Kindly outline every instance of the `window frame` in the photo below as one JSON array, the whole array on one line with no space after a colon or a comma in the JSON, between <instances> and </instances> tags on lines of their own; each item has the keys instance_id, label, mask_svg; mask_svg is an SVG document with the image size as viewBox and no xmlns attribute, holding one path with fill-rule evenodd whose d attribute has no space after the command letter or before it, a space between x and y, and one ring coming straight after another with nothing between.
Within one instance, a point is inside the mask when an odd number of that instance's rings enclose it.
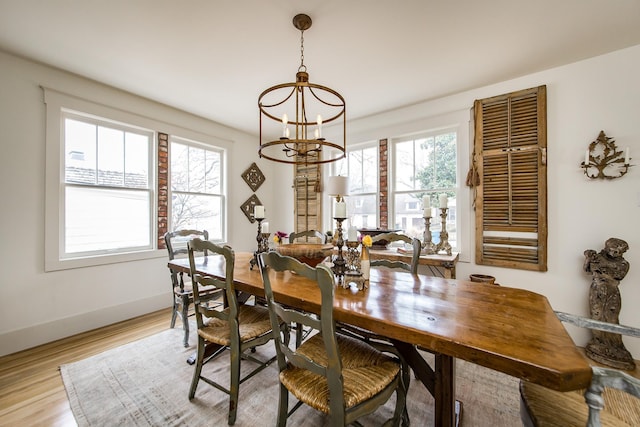
<instances>
[{"instance_id":1,"label":"window frame","mask_svg":"<svg viewBox=\"0 0 640 427\"><path fill-rule=\"evenodd\" d=\"M174 232L173 215L173 204L172 173L171 169L172 157L172 144L174 143L218 153L220 156L220 193L201 193L176 190L176 193L186 194L205 195L219 198L221 207L220 212L221 237L217 238L213 237L213 232L209 229L210 240L217 243L222 243L227 241L227 212L228 208L227 177L226 173L228 160L227 155L228 150L224 147L207 143L176 135L168 135L168 142L169 163L168 186L168 229Z\"/></svg>"},{"instance_id":2,"label":"window frame","mask_svg":"<svg viewBox=\"0 0 640 427\"><path fill-rule=\"evenodd\" d=\"M45 267L46 272L152 258L159 256L156 248L157 234L156 182L157 146L156 137L152 138L149 162L151 166L149 172L150 188L152 192L151 205L151 243L149 248L117 253L103 253L89 256L63 257L64 251L64 191L65 169L64 112L68 111L99 118L107 122L122 123L134 128L152 129L150 122L135 114L51 89L43 87L46 111L45 158L45 175L46 179L45 190Z\"/></svg>"},{"instance_id":3,"label":"window frame","mask_svg":"<svg viewBox=\"0 0 640 427\"><path fill-rule=\"evenodd\" d=\"M61 260L83 258L148 250L154 249L156 223L154 213L154 208L156 200L156 182L154 178L156 143L156 133L152 130L107 119L64 108L62 108L60 117L62 130L61 142L63 146L62 168L64 175L61 181L60 198L62 207L66 206L67 198L67 189L92 189L99 191L113 191L125 193L146 193L148 203L151 208L146 213L149 230L149 239L147 245L133 246L120 249L102 249L87 251L68 252L64 242L67 237L65 224L67 213L66 208L62 209L61 227L60 231L62 236L59 256ZM147 136L147 157L146 161L147 183L145 188L132 186L127 186L123 179L123 185L112 185L97 182L92 184L77 182L68 182L66 178L67 164L66 148L67 141L66 128L65 124L68 119L105 129ZM99 165L101 156L100 150L96 148L96 161ZM123 155L123 168L126 164L126 151ZM123 175L127 172L123 169Z\"/></svg>"},{"instance_id":4,"label":"window frame","mask_svg":"<svg viewBox=\"0 0 640 427\"><path fill-rule=\"evenodd\" d=\"M460 156L461 152L460 125L450 125L452 126L440 127L400 137L395 137L390 139L389 174L389 204L388 208L389 216L389 224L394 224L396 215L396 206L395 204L396 196L403 194L425 193L434 195L436 201L438 195L445 192L454 192L456 195L456 213L460 208L461 190ZM424 188L404 190L396 190L396 182L397 170L395 166L395 161L397 157L397 144L406 142L435 137L449 133L456 133L456 184L452 187L432 189L430 188ZM456 225L456 246L452 247L452 252L461 252L462 241L461 228L462 224L457 213L453 219ZM431 227L436 223L440 224L440 212L437 205L431 204L432 208ZM417 164L414 157L413 167L415 176ZM449 211L449 218L452 214L451 209ZM390 225L389 228L395 228ZM417 212L421 212L420 208ZM422 236L418 237L422 240Z\"/></svg>"},{"instance_id":5,"label":"window frame","mask_svg":"<svg viewBox=\"0 0 640 427\"><path fill-rule=\"evenodd\" d=\"M349 169L349 157L352 152L361 151L372 148L375 149L377 170L375 184L375 190L371 192L351 193L351 179L349 182L350 194L346 197L361 196L374 196L376 208L375 217L375 224L373 227L369 226L368 228L375 228L379 224L380 218L380 188L379 184L380 178L380 164L379 141L369 141L348 146L344 158L330 164L330 171L329 176L334 176L339 174L337 167L342 162L346 163L347 176L350 176ZM335 222L332 217L333 202L336 196L327 196L328 216L330 225L327 229L332 231L335 227ZM342 225L344 231L351 225L348 218Z\"/></svg>"}]
</instances>

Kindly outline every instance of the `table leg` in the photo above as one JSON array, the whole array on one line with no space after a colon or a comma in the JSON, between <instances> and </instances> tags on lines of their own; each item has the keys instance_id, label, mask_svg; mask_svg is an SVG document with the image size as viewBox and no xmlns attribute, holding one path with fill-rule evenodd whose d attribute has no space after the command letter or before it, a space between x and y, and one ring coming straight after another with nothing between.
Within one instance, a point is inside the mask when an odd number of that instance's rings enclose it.
<instances>
[{"instance_id":1,"label":"table leg","mask_svg":"<svg viewBox=\"0 0 640 427\"><path fill-rule=\"evenodd\" d=\"M435 405L435 425L440 426L453 426L458 425L456 413L455 409L456 405L455 396L455 360L453 357L437 353L435 355L435 391L434 395Z\"/></svg>"},{"instance_id":2,"label":"table leg","mask_svg":"<svg viewBox=\"0 0 640 427\"><path fill-rule=\"evenodd\" d=\"M455 400L455 358L443 354L435 353L435 370L424 360L414 345L394 340L393 344L403 356L413 371L417 379L423 383L435 400L434 417L436 426L451 427L458 426L462 409L462 403Z\"/></svg>"}]
</instances>

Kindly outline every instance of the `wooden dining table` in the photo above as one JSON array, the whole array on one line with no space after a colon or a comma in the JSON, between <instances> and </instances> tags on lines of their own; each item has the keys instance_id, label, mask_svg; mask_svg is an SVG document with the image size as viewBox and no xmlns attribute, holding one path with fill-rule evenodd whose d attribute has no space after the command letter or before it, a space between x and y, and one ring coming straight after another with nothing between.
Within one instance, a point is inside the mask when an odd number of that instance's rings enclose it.
<instances>
[{"instance_id":1,"label":"wooden dining table","mask_svg":"<svg viewBox=\"0 0 640 427\"><path fill-rule=\"evenodd\" d=\"M334 302L334 314L336 321L354 325L390 339L405 358L417 377L434 397L434 422L436 426L456 426L455 401L455 359L459 358L497 371L559 391L566 391L586 388L589 384L592 371L586 359L580 352L555 314L546 297L523 289L421 275L383 269L371 269L369 288L359 291L354 287L346 289L336 286ZM283 303L319 314L321 305L320 294L313 282L292 273L270 271L270 277L275 297ZM235 253L234 279L236 290L258 296L265 296L259 269L250 270L249 263L253 253ZM196 257L196 272L224 278L224 262L221 256ZM188 259L174 259L167 264L169 268L186 273L190 271ZM425 361L418 349L425 350L435 355L432 367Z\"/></svg>"}]
</instances>

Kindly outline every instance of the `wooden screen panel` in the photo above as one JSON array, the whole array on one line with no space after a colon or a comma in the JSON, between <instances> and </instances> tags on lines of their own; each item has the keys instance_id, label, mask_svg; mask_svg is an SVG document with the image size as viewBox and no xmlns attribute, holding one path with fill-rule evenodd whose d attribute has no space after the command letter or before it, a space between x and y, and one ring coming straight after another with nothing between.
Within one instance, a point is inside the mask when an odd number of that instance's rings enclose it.
<instances>
[{"instance_id":1,"label":"wooden screen panel","mask_svg":"<svg viewBox=\"0 0 640 427\"><path fill-rule=\"evenodd\" d=\"M295 223L292 231L299 232L309 230L317 230L322 232L321 203L321 184L322 180L321 173L321 169L319 165L303 164L296 164L294 170Z\"/></svg>"},{"instance_id":2,"label":"wooden screen panel","mask_svg":"<svg viewBox=\"0 0 640 427\"><path fill-rule=\"evenodd\" d=\"M546 271L547 235L546 192L546 86L542 86L476 101L474 105L475 128L474 160L481 181L476 192L476 263L481 264L533 270Z\"/></svg>"}]
</instances>

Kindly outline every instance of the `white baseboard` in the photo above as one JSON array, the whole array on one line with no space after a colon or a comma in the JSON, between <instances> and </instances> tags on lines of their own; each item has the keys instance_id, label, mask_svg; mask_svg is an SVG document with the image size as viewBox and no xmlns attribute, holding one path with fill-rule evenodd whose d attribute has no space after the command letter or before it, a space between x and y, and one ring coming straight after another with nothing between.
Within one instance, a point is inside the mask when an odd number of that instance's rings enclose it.
<instances>
[{"instance_id":1,"label":"white baseboard","mask_svg":"<svg viewBox=\"0 0 640 427\"><path fill-rule=\"evenodd\" d=\"M171 306L171 295L168 291L166 294L156 295L145 299L127 303L77 315L13 331L0 335L0 356L13 353L77 334L166 308ZM166 321L168 328L170 318Z\"/></svg>"}]
</instances>

